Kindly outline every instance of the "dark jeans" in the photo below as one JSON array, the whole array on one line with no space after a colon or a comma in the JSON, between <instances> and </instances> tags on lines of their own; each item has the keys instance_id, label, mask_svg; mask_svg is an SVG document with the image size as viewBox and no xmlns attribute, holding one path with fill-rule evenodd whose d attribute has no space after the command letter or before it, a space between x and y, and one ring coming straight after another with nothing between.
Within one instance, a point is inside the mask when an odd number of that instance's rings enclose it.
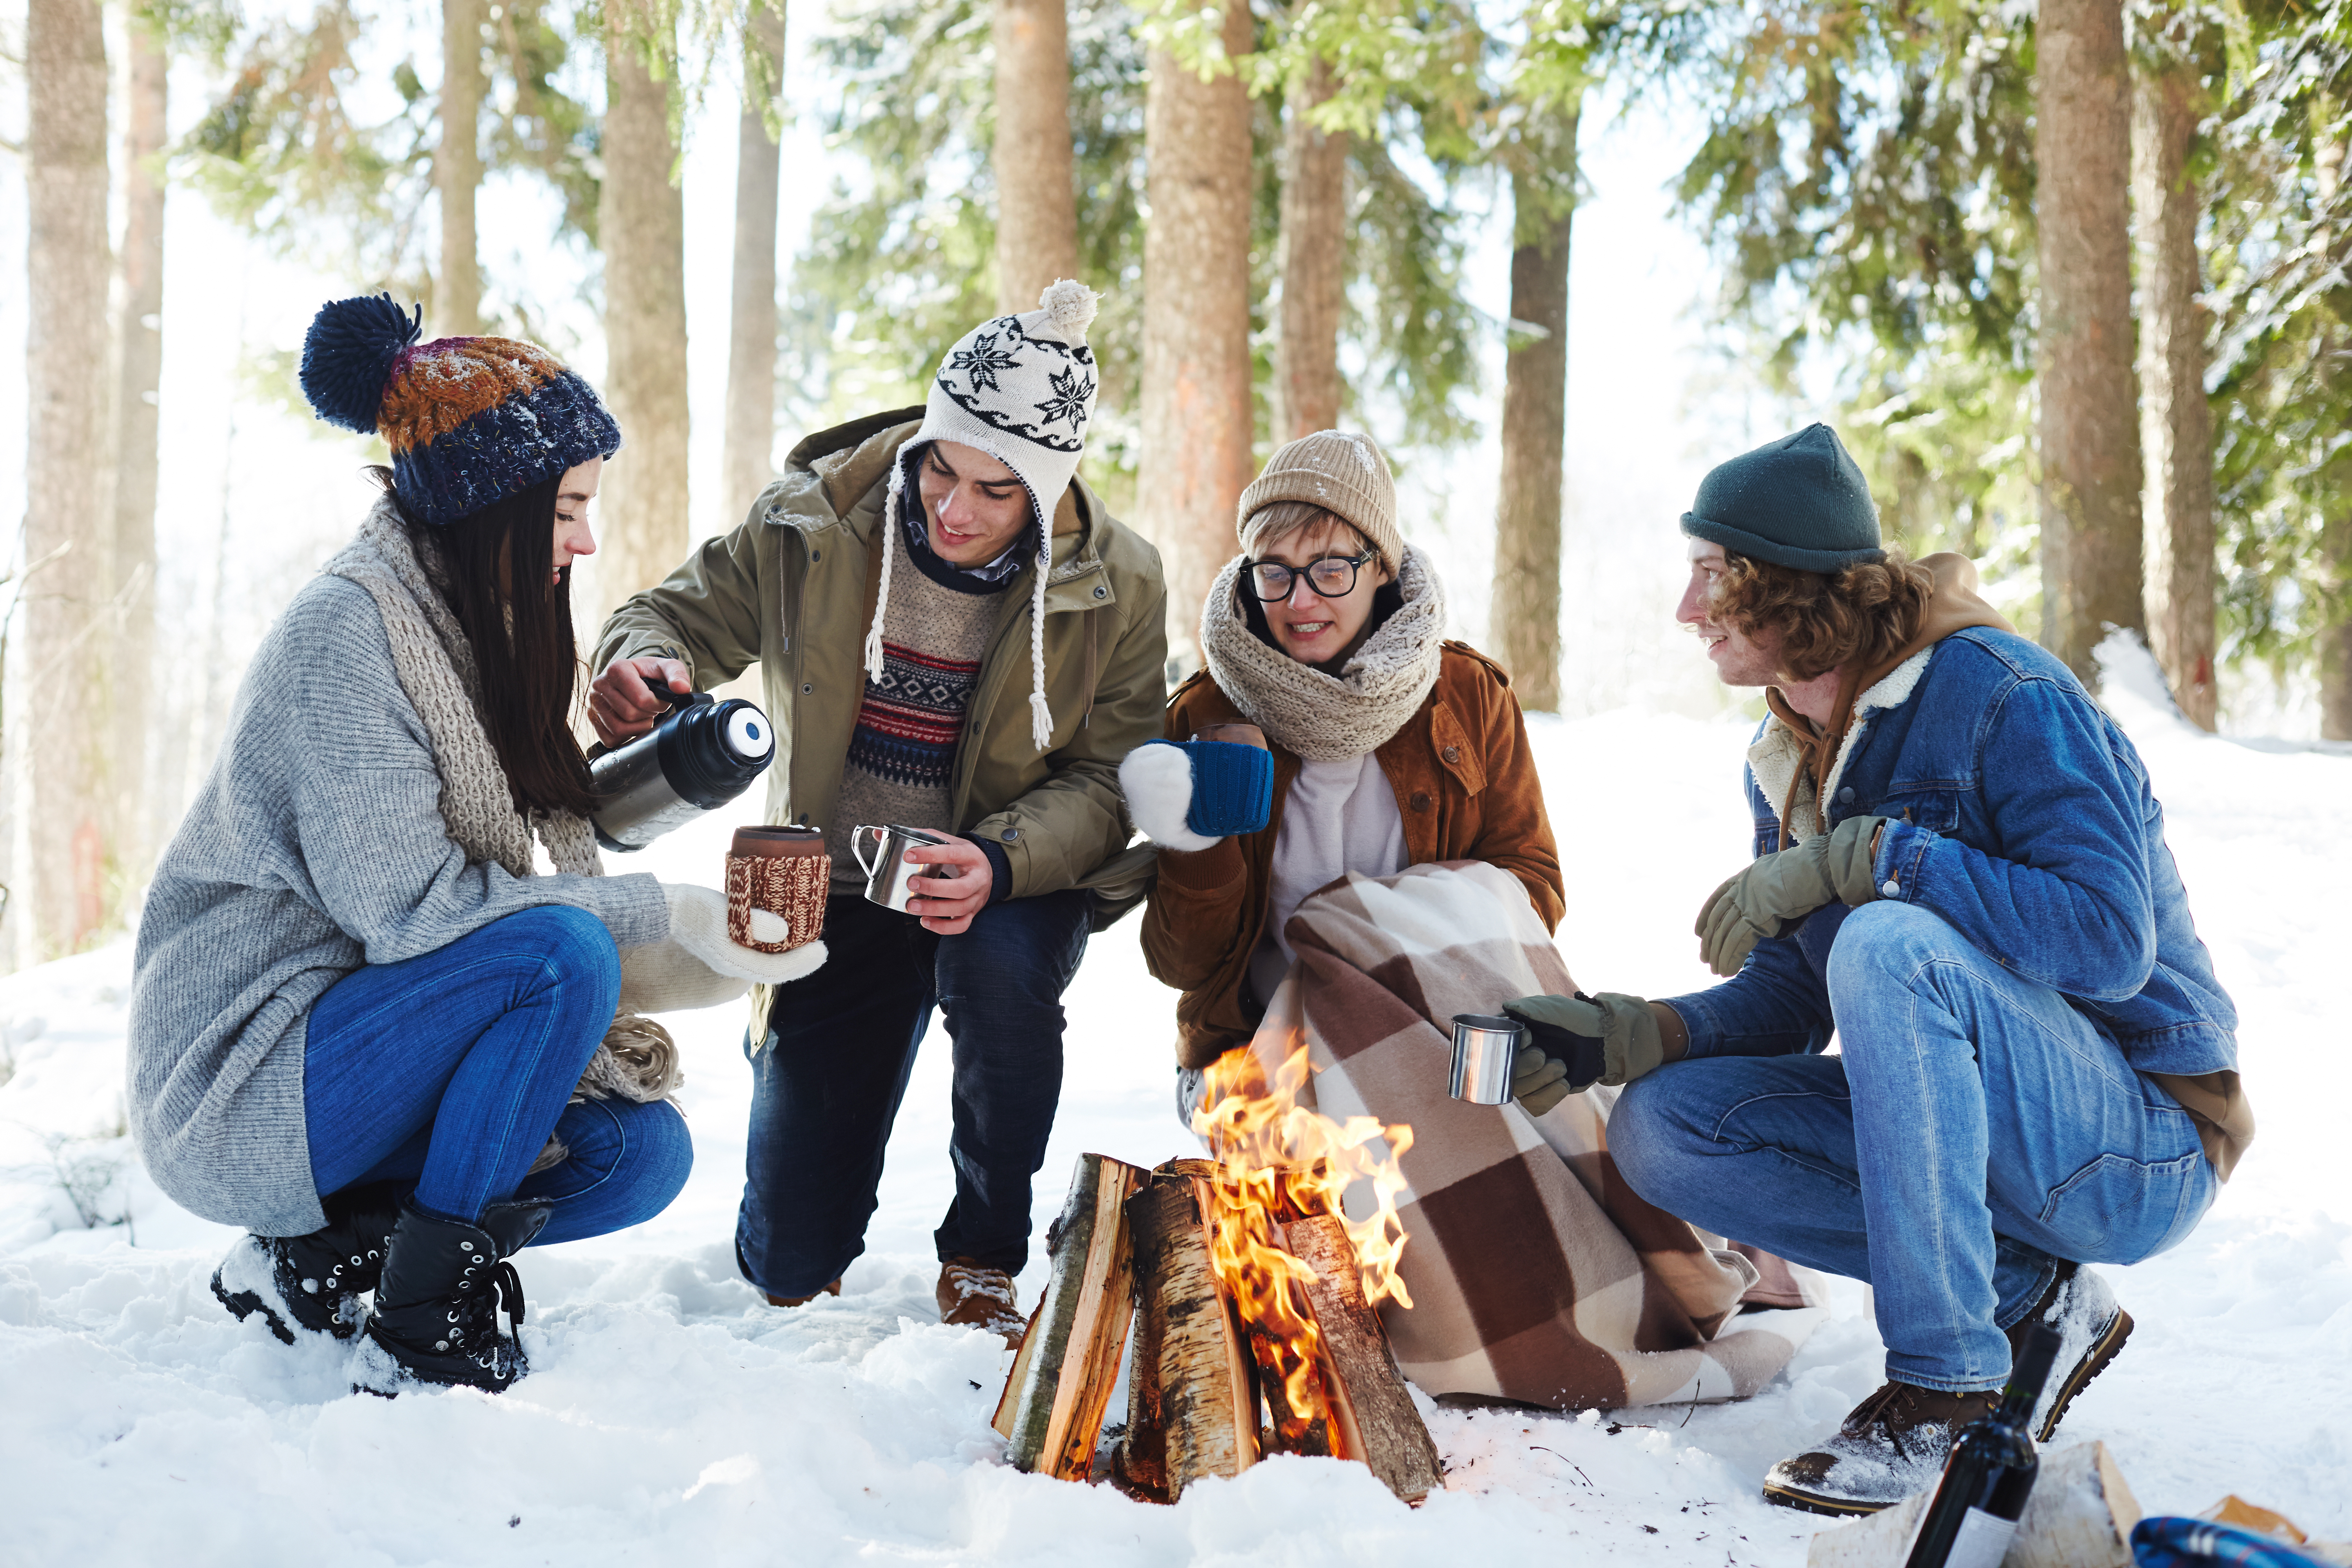
<instances>
[{"instance_id":1,"label":"dark jeans","mask_svg":"<svg viewBox=\"0 0 2352 1568\"><path fill-rule=\"evenodd\" d=\"M939 1258L971 1257L985 1266L1018 1273L1028 1258L1031 1180L1041 1166L1061 1089L1064 1013L1059 998L1077 971L1089 929L1091 894L1074 889L984 907L963 934L941 938L856 894L835 894L827 901L824 966L776 992L765 1046L746 1045L754 1074L745 1187L737 1232L738 1262L745 1277L768 1294L803 1297L823 1289L863 1252L892 1125L934 1004L941 1009L953 1048L952 1158L957 1193L934 1237Z\"/></svg>"},{"instance_id":2,"label":"dark jeans","mask_svg":"<svg viewBox=\"0 0 2352 1568\"><path fill-rule=\"evenodd\" d=\"M309 1016L304 1065L305 1121L315 1184L323 1195L361 1182L395 1181L413 1186L415 1203L434 1214L473 1223L487 1204L517 1196L549 1199L554 1210L539 1245L604 1234L656 1215L681 1191L691 1164L691 1140L675 1106L618 1100L565 1103L610 1024L619 994L618 957L607 929L594 915L565 906L545 906L506 917L426 955L352 972L320 996ZM571 1155L536 1176L526 1174L553 1131Z\"/></svg>"}]
</instances>

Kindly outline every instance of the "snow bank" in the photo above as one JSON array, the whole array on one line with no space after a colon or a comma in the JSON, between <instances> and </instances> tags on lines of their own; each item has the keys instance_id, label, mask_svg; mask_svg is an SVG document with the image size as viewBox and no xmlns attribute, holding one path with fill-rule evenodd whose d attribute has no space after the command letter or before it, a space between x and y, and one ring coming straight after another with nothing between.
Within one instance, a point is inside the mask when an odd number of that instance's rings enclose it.
<instances>
[{"instance_id":1,"label":"snow bank","mask_svg":"<svg viewBox=\"0 0 2352 1568\"><path fill-rule=\"evenodd\" d=\"M1602 1556L1727 1568L1797 1568L1817 1521L1759 1502L1763 1469L1826 1429L1880 1381L1881 1346L1854 1285L1780 1383L1744 1405L1562 1416L1429 1410L1450 1489L1411 1511L1355 1467L1278 1459L1165 1510L1008 1470L987 1420L1008 1359L995 1340L937 1324L929 1232L949 1200L945 1051L926 1046L891 1149L879 1214L841 1300L773 1311L734 1275L730 1247L749 1095L736 1012L677 1016L698 1169L677 1205L636 1231L524 1255L534 1374L508 1395L351 1396L341 1351L287 1346L221 1312L205 1284L229 1234L171 1206L130 1160L120 1105L130 952L121 945L0 981L0 1563L1546 1563ZM2210 1219L2173 1254L2108 1274L2141 1325L2122 1360L2077 1403L2064 1436L2106 1440L2150 1510L2195 1510L2233 1489L2341 1539L2352 1523L2352 1189L2336 1115L2352 1084L2340 994L2352 933L2352 759L2333 749L2269 749L2203 735L2177 720L2136 647L2110 647L2109 703L2148 759L2202 931L2243 1014L2244 1068L2263 1133ZM1623 712L1533 726L1572 892L1559 942L1580 984L1662 994L1706 984L1687 925L1701 898L1746 852L1738 779L1747 725ZM1146 1163L1192 1150L1172 1115L1169 995L1143 973L1131 921L1096 941L1071 995L1066 1089L1037 1205L1049 1214L1082 1148ZM725 835L716 823L678 834L630 866L715 884Z\"/></svg>"}]
</instances>

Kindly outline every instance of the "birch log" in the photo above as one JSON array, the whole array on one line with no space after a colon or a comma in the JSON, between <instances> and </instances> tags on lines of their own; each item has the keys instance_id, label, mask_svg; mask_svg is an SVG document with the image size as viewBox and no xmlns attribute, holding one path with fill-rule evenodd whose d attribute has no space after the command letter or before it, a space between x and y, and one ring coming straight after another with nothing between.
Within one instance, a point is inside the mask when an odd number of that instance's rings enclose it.
<instances>
[{"instance_id":1,"label":"birch log","mask_svg":"<svg viewBox=\"0 0 2352 1568\"><path fill-rule=\"evenodd\" d=\"M1124 1205L1146 1172L1090 1152L1078 1158L1062 1215L1054 1226L1051 1274L1016 1362L1007 1396L1013 1404L1007 1428L1010 1461L1016 1468L1076 1480L1087 1479L1108 1398L1116 1380L1132 1311L1132 1259Z\"/></svg>"},{"instance_id":2,"label":"birch log","mask_svg":"<svg viewBox=\"0 0 2352 1568\"><path fill-rule=\"evenodd\" d=\"M1130 1443L1143 1435L1143 1445L1121 1463L1121 1473L1140 1488L1148 1483L1151 1432L1165 1443L1159 1467L1166 1497L1174 1503L1191 1483L1209 1476L1235 1476L1256 1460L1255 1401L1246 1352L1213 1270L1202 1218L1202 1179L1162 1174L1134 1194L1126 1206L1134 1243L1139 1354L1131 1369Z\"/></svg>"}]
</instances>

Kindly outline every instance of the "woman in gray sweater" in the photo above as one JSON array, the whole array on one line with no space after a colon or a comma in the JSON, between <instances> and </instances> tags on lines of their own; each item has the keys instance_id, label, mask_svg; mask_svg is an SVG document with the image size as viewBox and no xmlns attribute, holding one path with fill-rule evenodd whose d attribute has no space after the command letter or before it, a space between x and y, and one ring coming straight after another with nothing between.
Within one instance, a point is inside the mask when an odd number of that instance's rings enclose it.
<instances>
[{"instance_id":1,"label":"woman in gray sweater","mask_svg":"<svg viewBox=\"0 0 2352 1568\"><path fill-rule=\"evenodd\" d=\"M568 602L571 561L593 551L585 510L620 434L591 387L542 349L493 337L417 342L420 326L383 297L330 303L306 340L301 383L322 419L386 438L394 459L360 534L294 600L261 645L238 689L219 758L158 868L139 931L129 1051L130 1107L143 1159L163 1190L195 1214L250 1229L214 1277L215 1294L291 1344L299 1330L362 1339L360 1383L388 1393L408 1379L503 1390L527 1369L520 1342L498 1321L524 1316L511 1255L529 1243L593 1236L651 1217L679 1192L691 1162L688 1134L668 1095L679 1079L668 1036L636 1012L714 1004L821 964L821 942L773 956L728 941L721 895L640 875L603 877L587 817L595 802L569 721L577 668Z\"/></svg>"}]
</instances>

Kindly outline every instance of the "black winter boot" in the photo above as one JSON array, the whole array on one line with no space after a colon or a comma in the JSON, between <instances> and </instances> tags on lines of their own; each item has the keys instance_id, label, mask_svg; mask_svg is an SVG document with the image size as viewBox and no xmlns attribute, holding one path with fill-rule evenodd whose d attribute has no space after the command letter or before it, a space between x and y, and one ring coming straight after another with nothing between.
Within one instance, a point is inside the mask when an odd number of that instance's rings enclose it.
<instances>
[{"instance_id":1,"label":"black winter boot","mask_svg":"<svg viewBox=\"0 0 2352 1568\"><path fill-rule=\"evenodd\" d=\"M212 1278L211 1290L240 1321L259 1310L272 1332L285 1343L295 1344L297 1328L348 1340L357 1333L366 1312L360 1297L377 1287L387 1240L397 1217L400 1190L394 1184L377 1184L341 1191L322 1200L329 1224L315 1232L294 1237L246 1237L235 1244Z\"/></svg>"},{"instance_id":2,"label":"black winter boot","mask_svg":"<svg viewBox=\"0 0 2352 1568\"><path fill-rule=\"evenodd\" d=\"M518 1274L506 1259L533 1240L552 1213L550 1203L530 1200L488 1205L478 1226L430 1216L420 1210L404 1201L389 1246L362 1355L362 1383L367 1391L392 1395L405 1380L501 1392L527 1373L527 1363L518 1336L499 1331L499 1307L519 1330L526 1307Z\"/></svg>"}]
</instances>

